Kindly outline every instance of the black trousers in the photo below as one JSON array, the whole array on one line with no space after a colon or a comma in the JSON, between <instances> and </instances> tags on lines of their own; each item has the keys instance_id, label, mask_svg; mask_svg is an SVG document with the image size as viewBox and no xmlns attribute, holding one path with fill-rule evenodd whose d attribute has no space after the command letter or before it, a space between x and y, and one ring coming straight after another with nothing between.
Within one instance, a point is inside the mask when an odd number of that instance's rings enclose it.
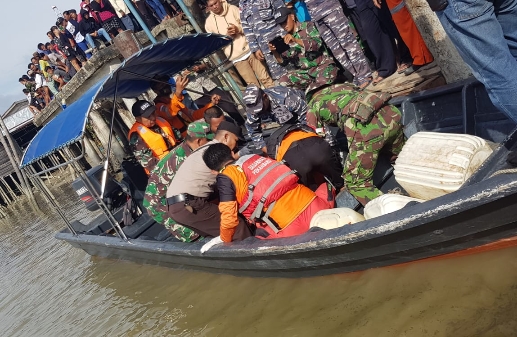
<instances>
[{"instance_id":1,"label":"black trousers","mask_svg":"<svg viewBox=\"0 0 517 337\"><path fill-rule=\"evenodd\" d=\"M293 143L290 148L286 153L283 158L291 169L295 169L300 177L300 183L310 188L314 191L318 188L322 181L318 181L317 173L324 176L331 182L338 191L345 185L342 176L343 168L337 156L330 146L323 138L317 137L309 137Z\"/></svg>"},{"instance_id":2,"label":"black trousers","mask_svg":"<svg viewBox=\"0 0 517 337\"><path fill-rule=\"evenodd\" d=\"M234 104L223 102L219 102L218 106L227 113L236 121L238 125L243 125L245 121L241 114L239 112L237 108ZM220 96L221 98L229 101L233 101L233 99L229 93L219 88L215 88L208 92L204 87L203 89L204 92L211 95L216 94ZM211 102L211 96L203 96L198 99L195 102L200 108L205 105Z\"/></svg>"},{"instance_id":3,"label":"black trousers","mask_svg":"<svg viewBox=\"0 0 517 337\"><path fill-rule=\"evenodd\" d=\"M392 19L386 4L383 4L380 9L374 6L373 1L369 0L356 0L356 6L353 10L360 20L361 24L362 38L366 40L368 46L375 58L375 66L379 76L385 78L393 74L397 68L396 64L397 60L394 47L394 39L397 39L397 54L399 54L400 62L407 63L411 63L412 61L409 50L402 40Z\"/></svg>"},{"instance_id":4,"label":"black trousers","mask_svg":"<svg viewBox=\"0 0 517 337\"><path fill-rule=\"evenodd\" d=\"M220 227L221 215L218 206L210 202L205 198L194 198L194 200L189 200L188 204L193 208L194 212L192 213L187 210L182 202L171 205L168 208L168 213L170 217L179 223L195 231L199 234L206 237L216 237L220 235ZM242 240L253 235L243 219L239 218L239 223L233 236L233 240Z\"/></svg>"}]
</instances>

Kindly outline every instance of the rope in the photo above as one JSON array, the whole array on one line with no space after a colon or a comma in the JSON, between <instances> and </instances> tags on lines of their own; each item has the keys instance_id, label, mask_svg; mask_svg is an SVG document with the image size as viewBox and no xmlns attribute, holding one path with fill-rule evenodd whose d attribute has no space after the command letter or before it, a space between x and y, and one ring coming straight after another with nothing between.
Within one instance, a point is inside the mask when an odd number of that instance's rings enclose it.
<instances>
[{"instance_id":1,"label":"rope","mask_svg":"<svg viewBox=\"0 0 517 337\"><path fill-rule=\"evenodd\" d=\"M512 174L517 173L517 168L513 168L509 169L505 169L494 172L489 178L491 178L498 175L505 174Z\"/></svg>"}]
</instances>

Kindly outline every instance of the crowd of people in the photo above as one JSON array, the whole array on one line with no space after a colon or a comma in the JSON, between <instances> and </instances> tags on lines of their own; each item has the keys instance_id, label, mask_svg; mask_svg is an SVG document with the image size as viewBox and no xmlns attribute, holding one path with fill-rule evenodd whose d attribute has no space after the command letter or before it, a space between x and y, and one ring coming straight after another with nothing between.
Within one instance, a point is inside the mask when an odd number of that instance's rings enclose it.
<instances>
[{"instance_id":1,"label":"crowd of people","mask_svg":"<svg viewBox=\"0 0 517 337\"><path fill-rule=\"evenodd\" d=\"M25 74L19 78L19 82L24 86L23 91L29 103L29 109L35 114L40 113L50 101L71 79L91 56L98 51L99 46L105 46L110 45L112 38L124 30L140 31L142 29L135 18L126 5L123 0L84 0L79 5L79 11L72 9L64 11L57 19L47 32L48 42L37 43L37 49L33 54ZM150 29L162 21L179 13L179 7L174 0L168 0L164 2L157 0L132 0L140 15Z\"/></svg>"}]
</instances>

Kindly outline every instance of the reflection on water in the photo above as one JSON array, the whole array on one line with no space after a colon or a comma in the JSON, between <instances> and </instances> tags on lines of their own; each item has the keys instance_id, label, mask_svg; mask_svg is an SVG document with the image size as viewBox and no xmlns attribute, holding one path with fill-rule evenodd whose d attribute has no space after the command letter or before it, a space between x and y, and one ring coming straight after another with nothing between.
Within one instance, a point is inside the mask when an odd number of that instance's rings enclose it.
<instances>
[{"instance_id":1,"label":"reflection on water","mask_svg":"<svg viewBox=\"0 0 517 337\"><path fill-rule=\"evenodd\" d=\"M54 233L63 226L58 217L37 215L24 204L18 203L9 221L0 222L0 330L2 336L281 336L515 336L517 332L517 249L509 249L460 258L425 262L396 267L372 270L360 273L301 279L268 279L246 278L170 269L127 262L91 257L85 253L53 238ZM61 199L68 213L80 218L86 215L79 205L67 199L74 193L67 190L68 196Z\"/></svg>"}]
</instances>

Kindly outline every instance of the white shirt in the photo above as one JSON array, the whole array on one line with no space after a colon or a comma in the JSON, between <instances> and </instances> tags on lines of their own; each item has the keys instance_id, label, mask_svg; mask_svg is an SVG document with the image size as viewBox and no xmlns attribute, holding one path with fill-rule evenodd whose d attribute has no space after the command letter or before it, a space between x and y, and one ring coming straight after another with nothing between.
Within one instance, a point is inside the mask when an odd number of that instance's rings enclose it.
<instances>
[{"instance_id":1,"label":"white shirt","mask_svg":"<svg viewBox=\"0 0 517 337\"><path fill-rule=\"evenodd\" d=\"M37 89L43 86L47 86L47 83L43 76L37 73L35 75L36 90Z\"/></svg>"}]
</instances>

